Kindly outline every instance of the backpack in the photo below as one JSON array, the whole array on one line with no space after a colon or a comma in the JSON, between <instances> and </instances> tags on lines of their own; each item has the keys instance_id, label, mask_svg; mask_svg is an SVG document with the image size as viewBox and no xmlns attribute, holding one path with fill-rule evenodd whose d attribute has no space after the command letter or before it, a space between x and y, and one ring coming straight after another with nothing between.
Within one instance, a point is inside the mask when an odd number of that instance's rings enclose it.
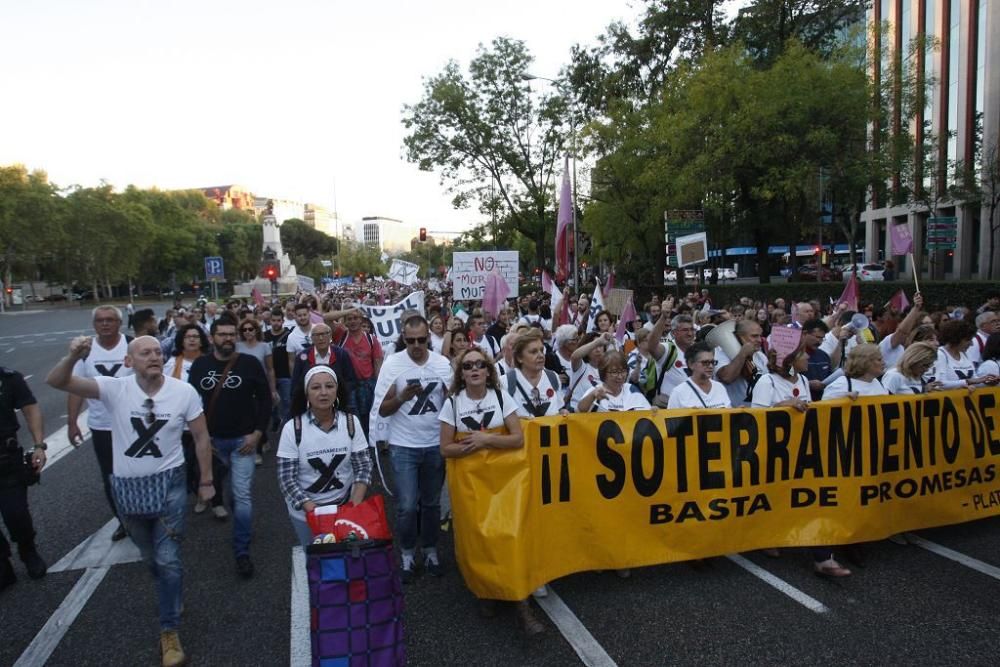
<instances>
[{"instance_id":1,"label":"backpack","mask_svg":"<svg viewBox=\"0 0 1000 667\"><path fill-rule=\"evenodd\" d=\"M514 373L506 374L508 394L515 395L515 389L519 391L524 397L528 405L532 406L530 410L535 417L544 416L541 414L537 414L536 411L540 406L535 406L525 390L518 382ZM559 390L560 385L558 375L553 371L546 368L544 372L555 392Z\"/></svg>"},{"instance_id":2,"label":"backpack","mask_svg":"<svg viewBox=\"0 0 1000 667\"><path fill-rule=\"evenodd\" d=\"M301 414L293 418L293 426L296 446L300 445L302 433L302 421ZM344 413L347 415L348 419L347 425L349 437L353 440L355 433L354 415L351 413Z\"/></svg>"}]
</instances>

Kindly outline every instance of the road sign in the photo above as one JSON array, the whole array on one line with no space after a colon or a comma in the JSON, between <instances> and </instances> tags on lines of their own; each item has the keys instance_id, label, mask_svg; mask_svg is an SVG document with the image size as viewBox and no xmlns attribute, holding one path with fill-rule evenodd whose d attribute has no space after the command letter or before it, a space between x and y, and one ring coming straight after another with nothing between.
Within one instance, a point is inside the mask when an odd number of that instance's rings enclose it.
<instances>
[{"instance_id":1,"label":"road sign","mask_svg":"<svg viewBox=\"0 0 1000 667\"><path fill-rule=\"evenodd\" d=\"M224 279L224 263L222 257L214 256L204 258L205 274L206 280L220 280Z\"/></svg>"},{"instance_id":2,"label":"road sign","mask_svg":"<svg viewBox=\"0 0 1000 667\"><path fill-rule=\"evenodd\" d=\"M676 257L672 250L678 236L683 236L705 232L704 214L703 210L668 210L664 212L665 240L667 246L667 265L677 267Z\"/></svg>"}]
</instances>

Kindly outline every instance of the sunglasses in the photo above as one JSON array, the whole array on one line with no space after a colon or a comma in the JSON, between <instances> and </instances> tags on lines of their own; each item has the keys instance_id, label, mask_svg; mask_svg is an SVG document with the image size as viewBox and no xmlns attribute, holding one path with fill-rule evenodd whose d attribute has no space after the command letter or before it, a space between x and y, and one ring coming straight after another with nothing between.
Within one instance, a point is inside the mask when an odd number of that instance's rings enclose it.
<instances>
[{"instance_id":1,"label":"sunglasses","mask_svg":"<svg viewBox=\"0 0 1000 667\"><path fill-rule=\"evenodd\" d=\"M253 327L246 327L241 329L241 332L247 333L246 332L256 333L256 329Z\"/></svg>"},{"instance_id":2,"label":"sunglasses","mask_svg":"<svg viewBox=\"0 0 1000 667\"><path fill-rule=\"evenodd\" d=\"M152 398L147 398L143 403L143 407L147 410L147 414L144 417L145 423L149 425L153 424L156 418L153 411L154 407L154 402Z\"/></svg>"},{"instance_id":3,"label":"sunglasses","mask_svg":"<svg viewBox=\"0 0 1000 667\"><path fill-rule=\"evenodd\" d=\"M700 360L695 363L705 366L714 367L718 366L719 362L720 361L712 359L714 360Z\"/></svg>"},{"instance_id":4,"label":"sunglasses","mask_svg":"<svg viewBox=\"0 0 1000 667\"><path fill-rule=\"evenodd\" d=\"M426 344L427 340L426 336L422 337L404 337L405 343L409 345L421 345Z\"/></svg>"},{"instance_id":5,"label":"sunglasses","mask_svg":"<svg viewBox=\"0 0 1000 667\"><path fill-rule=\"evenodd\" d=\"M462 362L462 369L467 371L475 369L481 370L486 368L488 366L484 360L478 360L476 361L468 361Z\"/></svg>"}]
</instances>

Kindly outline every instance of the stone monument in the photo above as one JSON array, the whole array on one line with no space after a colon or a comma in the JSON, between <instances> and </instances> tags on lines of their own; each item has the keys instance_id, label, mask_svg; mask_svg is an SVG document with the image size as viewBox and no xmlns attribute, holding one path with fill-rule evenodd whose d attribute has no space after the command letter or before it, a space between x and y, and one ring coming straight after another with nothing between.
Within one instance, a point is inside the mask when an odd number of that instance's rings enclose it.
<instances>
[{"instance_id":1,"label":"stone monument","mask_svg":"<svg viewBox=\"0 0 1000 667\"><path fill-rule=\"evenodd\" d=\"M283 249L280 236L280 226L273 212L273 202L269 199L260 220L262 225L262 247L261 260L272 258L279 260L280 264L280 276L277 281L277 293L284 295L296 294L298 287L298 279L296 267L291 261L289 256ZM272 286L270 281L258 275L253 281L241 283L235 286L234 295L238 297L250 297L254 288L262 295L266 297L272 294Z\"/></svg>"}]
</instances>

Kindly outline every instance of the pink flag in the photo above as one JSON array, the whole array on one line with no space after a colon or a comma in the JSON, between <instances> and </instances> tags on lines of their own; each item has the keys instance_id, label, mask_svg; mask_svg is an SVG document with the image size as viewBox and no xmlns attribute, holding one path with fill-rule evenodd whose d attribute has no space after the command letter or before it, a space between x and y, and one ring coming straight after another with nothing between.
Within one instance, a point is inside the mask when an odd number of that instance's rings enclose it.
<instances>
[{"instance_id":1,"label":"pink flag","mask_svg":"<svg viewBox=\"0 0 1000 667\"><path fill-rule=\"evenodd\" d=\"M904 290L900 289L896 294L894 294L889 303L890 307L898 312L903 312L911 305L905 294Z\"/></svg>"},{"instance_id":2,"label":"pink flag","mask_svg":"<svg viewBox=\"0 0 1000 667\"><path fill-rule=\"evenodd\" d=\"M255 287L251 291L251 295L258 308L264 307L265 301L260 291Z\"/></svg>"},{"instance_id":3,"label":"pink flag","mask_svg":"<svg viewBox=\"0 0 1000 667\"><path fill-rule=\"evenodd\" d=\"M553 286L551 278L547 271L542 271L542 288L544 292L551 294Z\"/></svg>"},{"instance_id":4,"label":"pink flag","mask_svg":"<svg viewBox=\"0 0 1000 667\"><path fill-rule=\"evenodd\" d=\"M483 300L483 310L495 318L498 315L504 304L510 292L510 288L497 269L487 275L484 295Z\"/></svg>"},{"instance_id":5,"label":"pink flag","mask_svg":"<svg viewBox=\"0 0 1000 667\"><path fill-rule=\"evenodd\" d=\"M312 324L319 324L324 323L324 319L322 315L314 310L310 310L310 320Z\"/></svg>"},{"instance_id":6,"label":"pink flag","mask_svg":"<svg viewBox=\"0 0 1000 667\"><path fill-rule=\"evenodd\" d=\"M573 220L572 197L569 174L568 154L564 160L564 171L557 216L557 225L555 251L557 277L563 279L569 274L569 239Z\"/></svg>"},{"instance_id":7,"label":"pink flag","mask_svg":"<svg viewBox=\"0 0 1000 667\"><path fill-rule=\"evenodd\" d=\"M615 335L616 340L620 343L623 341L626 335L626 325L638 319L634 305L631 298L624 308L618 323Z\"/></svg>"},{"instance_id":8,"label":"pink flag","mask_svg":"<svg viewBox=\"0 0 1000 667\"><path fill-rule=\"evenodd\" d=\"M859 303L859 288L857 282L856 273L852 271L847 284L837 303L847 304L847 309L857 311Z\"/></svg>"},{"instance_id":9,"label":"pink flag","mask_svg":"<svg viewBox=\"0 0 1000 667\"><path fill-rule=\"evenodd\" d=\"M910 226L908 222L896 224L890 222L888 225L890 233L890 255L902 255L913 252L913 240Z\"/></svg>"},{"instance_id":10,"label":"pink flag","mask_svg":"<svg viewBox=\"0 0 1000 667\"><path fill-rule=\"evenodd\" d=\"M608 278L603 290L603 294L606 299L610 295L610 291L614 288L615 278L615 274L613 270Z\"/></svg>"}]
</instances>

